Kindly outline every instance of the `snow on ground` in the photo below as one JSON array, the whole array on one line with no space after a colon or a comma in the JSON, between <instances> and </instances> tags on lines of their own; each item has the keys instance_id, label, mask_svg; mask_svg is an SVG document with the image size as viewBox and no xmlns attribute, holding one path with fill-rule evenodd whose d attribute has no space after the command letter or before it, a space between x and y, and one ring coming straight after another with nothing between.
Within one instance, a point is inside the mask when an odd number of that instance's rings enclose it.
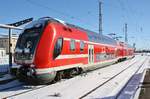
<instances>
[{"instance_id":1,"label":"snow on ground","mask_svg":"<svg viewBox=\"0 0 150 99\"><path fill-rule=\"evenodd\" d=\"M50 85L43 88L39 89L33 91L18 95L10 98L23 99L28 99L32 98L32 99L36 98L41 99L53 98L66 99L76 99L78 98L89 91L90 90L105 82L106 81L114 75L118 73L127 67L131 64L132 64L136 61L139 60L139 62L143 61L139 59L142 59L146 57L144 56L139 56L139 55L134 58L130 60L116 64L103 68L87 73L86 73L82 75L77 76L71 79L59 82L58 82L55 84ZM9 96L18 93L22 92L24 91L15 89L15 93L14 91L4 92L0 92L0 96L3 97ZM109 92L111 91L109 90L105 90L107 91L103 91L102 95L104 95ZM130 73L126 73L125 75L129 74ZM124 76L121 78L125 78L125 76ZM134 70L136 69L134 68L133 68Z\"/></svg>"},{"instance_id":2,"label":"snow on ground","mask_svg":"<svg viewBox=\"0 0 150 99\"><path fill-rule=\"evenodd\" d=\"M144 80L144 79L146 72L146 70L150 68L150 57L149 58L149 59L146 65L145 66L143 73L142 79L140 81L140 85L139 86L143 85L142 84L142 83ZM139 99L139 95L141 90L141 87L138 87L138 88L135 94L134 99ZM148 54L149 57L150 55L149 56Z\"/></svg>"},{"instance_id":3,"label":"snow on ground","mask_svg":"<svg viewBox=\"0 0 150 99\"><path fill-rule=\"evenodd\" d=\"M136 93L137 91L140 87L140 85L143 81L143 79L145 75L144 73L147 68L150 64L149 65L150 57L147 57L146 61L145 62L138 72L134 75L133 76L132 78L124 88L121 92L119 96L118 95L118 99L123 99L123 97L126 97L132 99L130 98L138 97L136 96L137 94Z\"/></svg>"},{"instance_id":4,"label":"snow on ground","mask_svg":"<svg viewBox=\"0 0 150 99\"><path fill-rule=\"evenodd\" d=\"M3 85L0 85L0 99L3 98L8 97L13 95L18 94L29 91L35 88L39 88L46 85L33 86L31 85L25 85L24 83L17 81L19 80L15 80L11 82ZM29 99L31 99L30 97Z\"/></svg>"},{"instance_id":5,"label":"snow on ground","mask_svg":"<svg viewBox=\"0 0 150 99\"><path fill-rule=\"evenodd\" d=\"M142 63L145 59L146 57L142 59L141 59L138 64L135 64L130 68L122 73L114 79L110 81L106 84L95 91L86 97L87 99L92 98L98 98L111 99L109 98L113 99L116 99L116 97L117 94L120 94L120 91L122 91L122 89L134 74L139 68ZM135 73L137 74L141 73L142 76L142 71L143 73L145 67L146 67L147 62L148 64L148 60L147 60L144 65L140 68L139 72ZM125 90L124 93L121 93L122 95L121 94L118 98L117 96L117 99L123 99L124 95L125 97L130 96L128 95L127 94L127 90ZM129 93L131 98L131 93L135 93L133 92L136 91L136 90L133 91L134 87L131 92L131 87L130 90L128 88L128 93Z\"/></svg>"}]
</instances>

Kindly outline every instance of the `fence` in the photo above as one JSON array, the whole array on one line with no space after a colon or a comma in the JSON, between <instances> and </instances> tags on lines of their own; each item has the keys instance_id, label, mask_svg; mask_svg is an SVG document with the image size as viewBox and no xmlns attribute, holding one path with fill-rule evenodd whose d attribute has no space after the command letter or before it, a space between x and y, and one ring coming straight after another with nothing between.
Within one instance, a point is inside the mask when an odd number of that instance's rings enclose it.
<instances>
[{"instance_id":1,"label":"fence","mask_svg":"<svg viewBox=\"0 0 150 99\"><path fill-rule=\"evenodd\" d=\"M0 73L8 72L9 70L9 60L8 56L4 57L0 57Z\"/></svg>"},{"instance_id":2,"label":"fence","mask_svg":"<svg viewBox=\"0 0 150 99\"><path fill-rule=\"evenodd\" d=\"M6 64L4 65L0 65L0 73L4 73L9 72L9 68L10 70L9 65L10 64Z\"/></svg>"}]
</instances>

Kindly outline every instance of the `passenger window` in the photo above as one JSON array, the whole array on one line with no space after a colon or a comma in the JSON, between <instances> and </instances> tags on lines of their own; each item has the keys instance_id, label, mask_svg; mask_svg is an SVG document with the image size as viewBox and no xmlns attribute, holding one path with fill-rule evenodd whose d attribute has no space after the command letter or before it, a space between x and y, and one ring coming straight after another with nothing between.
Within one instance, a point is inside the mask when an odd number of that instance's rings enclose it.
<instances>
[{"instance_id":1,"label":"passenger window","mask_svg":"<svg viewBox=\"0 0 150 99\"><path fill-rule=\"evenodd\" d=\"M80 51L83 51L84 49L84 42L82 41L80 41Z\"/></svg>"},{"instance_id":2,"label":"passenger window","mask_svg":"<svg viewBox=\"0 0 150 99\"><path fill-rule=\"evenodd\" d=\"M59 38L56 43L54 49L54 54L53 55L54 59L59 55L61 54L63 43L63 39L61 38Z\"/></svg>"},{"instance_id":3,"label":"passenger window","mask_svg":"<svg viewBox=\"0 0 150 99\"><path fill-rule=\"evenodd\" d=\"M73 51L75 50L75 40L71 39L70 44L70 50Z\"/></svg>"}]
</instances>

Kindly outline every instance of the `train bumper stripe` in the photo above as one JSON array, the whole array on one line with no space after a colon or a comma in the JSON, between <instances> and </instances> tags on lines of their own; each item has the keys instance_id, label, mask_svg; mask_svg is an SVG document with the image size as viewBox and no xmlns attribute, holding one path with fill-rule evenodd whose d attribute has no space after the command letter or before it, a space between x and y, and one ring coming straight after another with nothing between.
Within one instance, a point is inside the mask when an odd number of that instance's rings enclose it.
<instances>
[{"instance_id":1,"label":"train bumper stripe","mask_svg":"<svg viewBox=\"0 0 150 99\"><path fill-rule=\"evenodd\" d=\"M88 54L71 54L69 55L60 55L55 59L65 59L78 58L88 58Z\"/></svg>"},{"instance_id":2,"label":"train bumper stripe","mask_svg":"<svg viewBox=\"0 0 150 99\"><path fill-rule=\"evenodd\" d=\"M77 67L81 67L83 64L82 63L78 63L78 64L67 65L55 67L48 68L40 69L36 69L36 74L40 74L49 73L55 73L57 71L71 68Z\"/></svg>"}]
</instances>

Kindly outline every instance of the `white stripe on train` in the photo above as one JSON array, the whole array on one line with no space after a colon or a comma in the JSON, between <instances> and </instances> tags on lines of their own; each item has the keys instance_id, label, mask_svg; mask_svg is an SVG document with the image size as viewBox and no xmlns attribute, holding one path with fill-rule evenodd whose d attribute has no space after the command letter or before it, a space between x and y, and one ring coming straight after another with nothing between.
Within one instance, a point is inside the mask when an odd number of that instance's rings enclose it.
<instances>
[{"instance_id":1,"label":"white stripe on train","mask_svg":"<svg viewBox=\"0 0 150 99\"><path fill-rule=\"evenodd\" d=\"M36 69L36 73L38 74L49 73L56 71L67 69L81 66L84 64L81 63L76 64L66 65L56 67L48 68L40 69Z\"/></svg>"},{"instance_id":2,"label":"white stripe on train","mask_svg":"<svg viewBox=\"0 0 150 99\"><path fill-rule=\"evenodd\" d=\"M60 55L55 59L65 59L78 58L88 58L88 54L69 54L67 55Z\"/></svg>"}]
</instances>

